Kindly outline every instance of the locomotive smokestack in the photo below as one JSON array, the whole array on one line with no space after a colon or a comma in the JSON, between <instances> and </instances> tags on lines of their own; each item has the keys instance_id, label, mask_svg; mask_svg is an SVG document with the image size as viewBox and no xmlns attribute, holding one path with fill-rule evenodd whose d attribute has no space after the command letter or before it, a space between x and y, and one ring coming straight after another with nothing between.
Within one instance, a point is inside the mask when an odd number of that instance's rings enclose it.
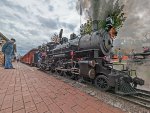
<instances>
[{"instance_id":1,"label":"locomotive smokestack","mask_svg":"<svg viewBox=\"0 0 150 113\"><path fill-rule=\"evenodd\" d=\"M98 29L98 20L93 20L92 23L92 29L93 31L97 31Z\"/></svg>"}]
</instances>

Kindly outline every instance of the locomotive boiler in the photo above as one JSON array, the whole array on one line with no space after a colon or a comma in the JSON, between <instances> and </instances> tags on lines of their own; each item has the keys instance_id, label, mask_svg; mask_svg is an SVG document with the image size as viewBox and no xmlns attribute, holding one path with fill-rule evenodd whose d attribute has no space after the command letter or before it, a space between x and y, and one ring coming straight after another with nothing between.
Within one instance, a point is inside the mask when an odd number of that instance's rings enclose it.
<instances>
[{"instance_id":1,"label":"locomotive boiler","mask_svg":"<svg viewBox=\"0 0 150 113\"><path fill-rule=\"evenodd\" d=\"M68 42L68 38L63 37L62 39L61 35L63 34L60 34L60 43L52 43L47 44L47 49L46 47L47 55L47 62L42 65L41 64L41 69L45 70L48 69L52 72L55 72L62 76L69 76L74 79L81 79L85 81L89 81L95 85L98 88L103 91L113 90L117 93L124 94L132 94L136 93L135 87L138 85L143 85L144 81L138 77L132 78L129 71L125 69L121 70L117 70L113 68L113 64L105 60L104 57L109 55L113 46L113 38L116 34L116 32L113 27L108 31L101 29L96 28L97 24L96 21L93 25L93 31L91 34L87 34L79 37L74 34L72 34L69 41Z\"/></svg>"},{"instance_id":2,"label":"locomotive boiler","mask_svg":"<svg viewBox=\"0 0 150 113\"><path fill-rule=\"evenodd\" d=\"M110 52L112 47L113 47L113 40L112 38L114 37L110 37L110 34L104 30L98 30L96 20L95 22L94 20L93 25L94 23L93 27L93 31L95 31L90 34L86 34L80 37L79 37L74 34L73 33L70 37L70 41L68 43L68 39L65 37L62 38L61 41L62 44L57 45L55 49L53 49L53 53L62 52L65 48L65 52L67 49L72 50L70 49L77 50L84 50L95 49L99 50L99 56L101 57L109 55ZM116 34L116 31L113 33Z\"/></svg>"}]
</instances>

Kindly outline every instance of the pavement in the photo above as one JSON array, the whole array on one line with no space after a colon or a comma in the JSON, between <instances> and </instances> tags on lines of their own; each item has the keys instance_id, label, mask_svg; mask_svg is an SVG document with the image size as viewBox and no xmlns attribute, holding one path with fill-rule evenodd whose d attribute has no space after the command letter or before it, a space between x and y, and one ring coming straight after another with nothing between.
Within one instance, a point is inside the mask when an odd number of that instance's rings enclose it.
<instances>
[{"instance_id":1,"label":"pavement","mask_svg":"<svg viewBox=\"0 0 150 113\"><path fill-rule=\"evenodd\" d=\"M83 92L60 80L59 80L52 76L37 70L34 68L21 63L14 63L14 67L17 69L7 69L7 70L0 67L0 113L126 113L119 109L111 106Z\"/></svg>"}]
</instances>

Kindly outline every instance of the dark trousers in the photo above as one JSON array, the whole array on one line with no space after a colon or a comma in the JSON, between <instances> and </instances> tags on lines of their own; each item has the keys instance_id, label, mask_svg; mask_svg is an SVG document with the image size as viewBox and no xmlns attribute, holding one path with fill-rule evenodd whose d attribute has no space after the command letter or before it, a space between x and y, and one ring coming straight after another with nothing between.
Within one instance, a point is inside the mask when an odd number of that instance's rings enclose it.
<instances>
[{"instance_id":1,"label":"dark trousers","mask_svg":"<svg viewBox=\"0 0 150 113\"><path fill-rule=\"evenodd\" d=\"M119 63L123 62L122 61L122 57L119 58Z\"/></svg>"}]
</instances>

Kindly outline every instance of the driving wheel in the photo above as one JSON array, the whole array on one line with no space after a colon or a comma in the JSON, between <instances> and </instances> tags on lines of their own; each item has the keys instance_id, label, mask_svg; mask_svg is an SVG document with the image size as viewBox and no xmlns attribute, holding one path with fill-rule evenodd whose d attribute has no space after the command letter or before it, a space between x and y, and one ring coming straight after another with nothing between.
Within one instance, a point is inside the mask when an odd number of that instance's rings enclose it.
<instances>
[{"instance_id":1,"label":"driving wheel","mask_svg":"<svg viewBox=\"0 0 150 113\"><path fill-rule=\"evenodd\" d=\"M110 87L109 84L108 78L104 75L98 75L95 79L95 86L99 89L103 91L105 91L109 90Z\"/></svg>"}]
</instances>

